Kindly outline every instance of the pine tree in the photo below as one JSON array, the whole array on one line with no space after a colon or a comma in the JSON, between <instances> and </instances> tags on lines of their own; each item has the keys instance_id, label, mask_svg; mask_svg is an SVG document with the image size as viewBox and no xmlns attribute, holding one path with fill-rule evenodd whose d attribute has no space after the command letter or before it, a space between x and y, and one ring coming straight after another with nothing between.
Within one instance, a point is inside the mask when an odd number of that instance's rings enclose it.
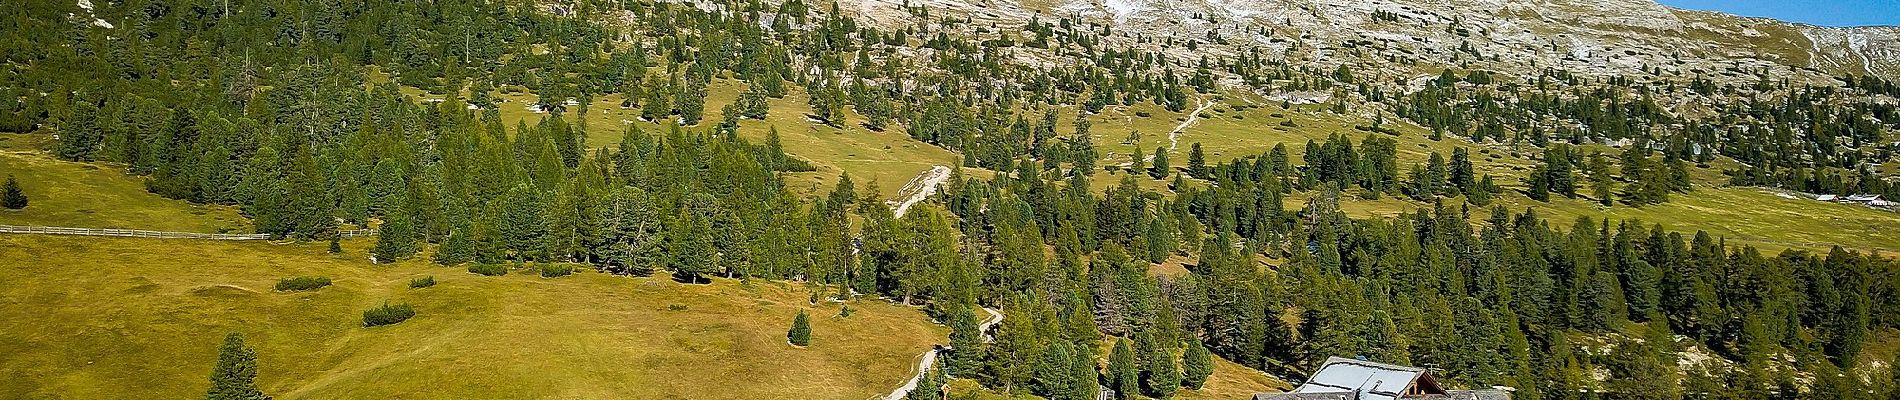
<instances>
[{"instance_id":1,"label":"pine tree","mask_svg":"<svg viewBox=\"0 0 1900 400\"><path fill-rule=\"evenodd\" d=\"M707 94L706 83L697 78L687 78L684 86L677 95L678 97L675 103L681 117L681 123L688 126L697 125L703 117L705 99Z\"/></svg>"},{"instance_id":2,"label":"pine tree","mask_svg":"<svg viewBox=\"0 0 1900 400\"><path fill-rule=\"evenodd\" d=\"M1064 342L1058 342L1051 345L1043 351L1042 356L1035 366L1034 387L1034 393L1044 397L1054 399L1063 397L1069 393L1071 389L1073 375L1070 370L1070 366L1073 356L1070 345Z\"/></svg>"},{"instance_id":3,"label":"pine tree","mask_svg":"<svg viewBox=\"0 0 1900 400\"><path fill-rule=\"evenodd\" d=\"M922 374L916 386L905 396L905 400L940 400L942 397L942 388L944 384L943 370L932 364L927 371Z\"/></svg>"},{"instance_id":4,"label":"pine tree","mask_svg":"<svg viewBox=\"0 0 1900 400\"><path fill-rule=\"evenodd\" d=\"M434 262L441 265L451 266L470 262L475 259L474 248L475 244L472 238L472 228L468 227L452 228L432 257Z\"/></svg>"},{"instance_id":5,"label":"pine tree","mask_svg":"<svg viewBox=\"0 0 1900 400\"><path fill-rule=\"evenodd\" d=\"M1593 153L1588 158L1586 166L1591 185L1591 195L1598 200L1602 206L1611 206L1614 202L1613 186L1614 182L1607 157L1601 153Z\"/></svg>"},{"instance_id":6,"label":"pine tree","mask_svg":"<svg viewBox=\"0 0 1900 400\"><path fill-rule=\"evenodd\" d=\"M1468 151L1463 147L1456 147L1450 159L1450 173L1449 180L1451 185L1462 193L1468 193L1476 190L1476 178L1474 174Z\"/></svg>"},{"instance_id":7,"label":"pine tree","mask_svg":"<svg viewBox=\"0 0 1900 400\"><path fill-rule=\"evenodd\" d=\"M1138 373L1136 362L1136 357L1127 338L1119 339L1111 352L1108 373L1110 381L1109 387L1115 391L1118 399L1133 399L1139 388Z\"/></svg>"},{"instance_id":8,"label":"pine tree","mask_svg":"<svg viewBox=\"0 0 1900 400\"><path fill-rule=\"evenodd\" d=\"M498 227L501 241L516 261L539 260L544 253L545 245L543 237L547 229L544 223L542 202L534 189L526 184L519 184L505 195L501 204Z\"/></svg>"},{"instance_id":9,"label":"pine tree","mask_svg":"<svg viewBox=\"0 0 1900 400\"><path fill-rule=\"evenodd\" d=\"M1099 155L1092 143L1092 136L1089 131L1090 124L1086 118L1078 117L1075 124L1076 130L1068 155L1079 175L1088 175L1095 171Z\"/></svg>"},{"instance_id":10,"label":"pine tree","mask_svg":"<svg viewBox=\"0 0 1900 400\"><path fill-rule=\"evenodd\" d=\"M28 205L29 201L20 185L12 175L9 175L4 185L4 189L0 189L4 193L0 193L0 206L10 209L20 209L24 208Z\"/></svg>"},{"instance_id":11,"label":"pine tree","mask_svg":"<svg viewBox=\"0 0 1900 400\"><path fill-rule=\"evenodd\" d=\"M259 390L254 381L258 371L254 351L245 344L241 335L235 332L228 335L220 350L217 363L210 377L211 385L204 396L205 400L267 400L271 398Z\"/></svg>"},{"instance_id":12,"label":"pine tree","mask_svg":"<svg viewBox=\"0 0 1900 400\"><path fill-rule=\"evenodd\" d=\"M1192 144L1188 157L1188 174L1194 177L1204 179L1209 179L1209 170L1207 169L1205 157L1200 141Z\"/></svg>"},{"instance_id":13,"label":"pine tree","mask_svg":"<svg viewBox=\"0 0 1900 400\"><path fill-rule=\"evenodd\" d=\"M1162 179L1167 177L1171 172L1167 153L1165 148L1159 147L1154 151L1153 165L1149 172L1150 176L1156 179Z\"/></svg>"},{"instance_id":14,"label":"pine tree","mask_svg":"<svg viewBox=\"0 0 1900 400\"><path fill-rule=\"evenodd\" d=\"M1182 375L1177 365L1171 349L1156 342L1150 345L1137 347L1150 347L1142 350L1143 366L1142 378L1150 396L1158 398L1169 398L1179 389L1182 379Z\"/></svg>"},{"instance_id":15,"label":"pine tree","mask_svg":"<svg viewBox=\"0 0 1900 400\"><path fill-rule=\"evenodd\" d=\"M982 353L981 333L975 316L970 306L952 306L950 320L951 332L950 337L951 351L946 363L949 374L961 376L973 376Z\"/></svg>"},{"instance_id":16,"label":"pine tree","mask_svg":"<svg viewBox=\"0 0 1900 400\"><path fill-rule=\"evenodd\" d=\"M1550 182L1547 170L1544 166L1540 165L1535 167L1524 180L1527 187L1526 191L1528 197L1534 200L1548 202L1550 193Z\"/></svg>"},{"instance_id":17,"label":"pine tree","mask_svg":"<svg viewBox=\"0 0 1900 400\"><path fill-rule=\"evenodd\" d=\"M1211 354L1199 339L1190 339L1189 346L1183 356L1183 368L1185 375L1183 384L1186 388L1197 390L1202 388L1213 371L1214 365Z\"/></svg>"},{"instance_id":18,"label":"pine tree","mask_svg":"<svg viewBox=\"0 0 1900 400\"><path fill-rule=\"evenodd\" d=\"M1133 151L1129 168L1129 173L1132 174L1145 170L1144 164L1145 166L1146 159L1142 151L1138 145Z\"/></svg>"},{"instance_id":19,"label":"pine tree","mask_svg":"<svg viewBox=\"0 0 1900 400\"><path fill-rule=\"evenodd\" d=\"M809 322L809 317L807 311L801 310L794 320L787 334L790 343L797 346L809 346L812 334Z\"/></svg>"},{"instance_id":20,"label":"pine tree","mask_svg":"<svg viewBox=\"0 0 1900 400\"><path fill-rule=\"evenodd\" d=\"M1070 389L1066 399L1085 400L1094 400L1100 388L1098 366L1095 354L1091 346L1100 341L1096 340L1087 345L1076 346L1070 362L1070 372L1071 376Z\"/></svg>"},{"instance_id":21,"label":"pine tree","mask_svg":"<svg viewBox=\"0 0 1900 400\"><path fill-rule=\"evenodd\" d=\"M386 217L384 222L379 228L376 242L370 251L377 263L390 263L413 255L419 251L418 234L414 218L409 211L399 206L390 212Z\"/></svg>"}]
</instances>

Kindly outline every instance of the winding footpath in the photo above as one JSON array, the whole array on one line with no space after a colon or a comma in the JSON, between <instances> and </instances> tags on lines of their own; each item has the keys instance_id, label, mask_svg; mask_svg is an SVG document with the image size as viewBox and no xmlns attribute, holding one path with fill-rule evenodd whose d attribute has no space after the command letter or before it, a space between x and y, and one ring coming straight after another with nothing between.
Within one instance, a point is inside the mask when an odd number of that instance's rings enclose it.
<instances>
[{"instance_id":1,"label":"winding footpath","mask_svg":"<svg viewBox=\"0 0 1900 400\"><path fill-rule=\"evenodd\" d=\"M901 218L911 206L926 199L937 191L940 185L950 178L952 171L950 167L936 165L913 179L900 189L900 193L909 193L909 195L894 205L894 213L895 217Z\"/></svg>"},{"instance_id":2,"label":"winding footpath","mask_svg":"<svg viewBox=\"0 0 1900 400\"><path fill-rule=\"evenodd\" d=\"M917 385L934 364L936 359L943 351L950 350L950 346L945 345L934 348L923 353L917 367L917 373L913 376L903 385L897 388L882 398L886 400L903 400L915 389ZM979 332L983 332L983 342L987 343L992 342L994 338L988 333L991 328L1003 320L1003 314L992 308L982 308L986 313L990 314L990 318L978 326Z\"/></svg>"},{"instance_id":3,"label":"winding footpath","mask_svg":"<svg viewBox=\"0 0 1900 400\"><path fill-rule=\"evenodd\" d=\"M1209 101L1203 100L1197 98L1197 105L1196 109L1189 113L1188 118L1171 130L1168 137L1170 144L1166 151L1173 152L1178 146L1178 135L1194 123L1198 121L1200 113L1212 107L1214 103ZM1145 157L1144 162L1152 162L1155 155L1151 154Z\"/></svg>"}]
</instances>

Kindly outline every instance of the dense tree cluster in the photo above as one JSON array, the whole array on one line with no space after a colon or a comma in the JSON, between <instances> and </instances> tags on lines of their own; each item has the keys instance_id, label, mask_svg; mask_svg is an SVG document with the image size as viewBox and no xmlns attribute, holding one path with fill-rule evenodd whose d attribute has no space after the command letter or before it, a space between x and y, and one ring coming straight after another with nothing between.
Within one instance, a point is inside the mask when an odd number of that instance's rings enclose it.
<instances>
[{"instance_id":1,"label":"dense tree cluster","mask_svg":"<svg viewBox=\"0 0 1900 400\"><path fill-rule=\"evenodd\" d=\"M1144 101L1181 112L1191 91L1213 91L1213 70L1275 90L1338 90L1382 102L1363 70L1290 65L1245 51L1233 58L1184 63L1136 46L1110 47L1108 27L1034 20L1020 31L977 38L952 28L968 21L920 18L917 24L887 31L794 0L772 5L722 1L716 12L672 3L584 1L559 5L558 13L535 1L101 1L92 11L70 2L30 0L6 19L0 54L14 67L0 73L0 129L49 129L60 136L52 151L65 159L123 164L156 194L208 204L239 205L261 232L290 238L333 239L342 225L380 229L371 252L379 263L419 257L505 274L502 263L583 263L610 273L666 273L685 283L716 277L805 281L816 299L873 295L923 305L953 329L945 371L989 386L1061 399L1090 399L1101 386L1122 396L1164 396L1206 384L1214 356L1280 374L1301 374L1329 355L1438 366L1451 386L1513 385L1518 399L1578 399L1584 390L1677 397L1684 393L1675 377L1718 381L1740 399L1790 386L1777 371L1859 371L1872 331L1900 328L1900 268L1891 258L1840 250L1766 255L1698 232L1693 235L1628 221L1577 220L1565 227L1526 212L1496 209L1474 220L1472 208L1443 205L1390 218L1350 219L1337 208L1343 192L1438 200L1462 195L1482 213L1499 188L1489 175L1475 174L1470 153L1434 154L1402 175L1396 141L1383 132L1308 142L1297 166L1286 147L1211 165L1197 143L1188 154L1186 174L1211 185L1172 185L1172 194L1143 190L1135 175L1179 177L1158 149L1149 168L1138 153L1130 171L1104 191L1091 189L1098 158L1087 123L1059 133L1056 108L1077 104L1085 113ZM1687 165L1719 154L1744 162L1731 176L1738 183L1795 186L1814 191L1891 191L1863 167L1883 155L1802 149L1864 148L1893 119L1893 110L1867 105L1827 107L1830 88L1786 89L1792 96L1780 104L1732 107L1723 122L1687 120L1662 111L1641 91L1575 89L1563 94L1544 83L1578 79L1555 70L1537 78L1538 89L1500 84L1504 77L1449 74L1394 102L1396 113L1444 134L1541 146L1540 164L1524 181L1532 198L1585 196L1637 205L1665 202L1670 192L1688 190ZM839 126L860 121L963 153L966 166L996 170L993 179L957 171L938 196L898 217L875 189L842 175L832 189L810 199L788 190L781 175L812 167L784 153L776 134L754 143L737 135L739 120L761 120L770 101L802 92L814 123ZM616 144L586 143L591 99L617 93L660 131L629 126ZM517 90L533 93L540 121L503 123L493 95ZM1020 48L1055 49L1087 61L1041 69L1003 61ZM1675 349L1700 347L1734 364L1732 370L1678 371ZM708 84L735 79L747 89L715 119L705 112ZM977 307L1000 308L1008 316L986 344ZM1612 160L1581 144L1605 140L1632 141ZM414 310L379 309L364 322L399 321ZM1821 380L1814 389L1853 392L1860 381ZM404 87L437 92L444 102L415 102ZM1891 84L1855 79L1855 90L1892 92ZM1298 210L1282 204L1295 190L1311 194ZM1186 273L1156 273L1158 265L1184 265ZM898 49L929 50L923 57L898 56ZM1618 380L1595 382L1599 365ZM1860 178L1839 180L1840 170L1861 170ZM592 23L613 12L624 23Z\"/></svg>"},{"instance_id":2,"label":"dense tree cluster","mask_svg":"<svg viewBox=\"0 0 1900 400\"><path fill-rule=\"evenodd\" d=\"M1865 96L1888 93L1893 84L1875 77L1846 76L1841 87L1798 85L1762 76L1758 84L1718 86L1699 74L1686 82L1670 81L1639 83L1628 77L1588 78L1553 68L1521 81L1497 79L1485 71L1469 71L1463 77L1448 68L1438 79L1392 103L1396 114L1432 129L1435 137L1454 133L1477 143L1498 142L1537 146L1607 144L1624 147L1621 180L1631 187L1626 201L1633 206L1667 201L1667 191L1681 189L1661 189L1650 182L1656 178L1632 171L1675 172L1681 163L1702 165L1723 156L1742 164L1726 171L1732 184L1780 187L1814 193L1897 195L1895 185L1875 174L1873 167L1893 159L1896 150L1881 140L1900 118L1900 111L1893 104L1865 100ZM1714 112L1683 112L1658 104L1662 98L1692 98L1712 104ZM1563 190L1562 181L1527 181L1527 185L1552 184ZM1563 191L1530 189L1534 197L1553 192L1575 197ZM1555 177L1563 172L1552 169L1543 171ZM1593 196L1609 205L1608 196ZM1581 164L1579 157L1561 160Z\"/></svg>"}]
</instances>

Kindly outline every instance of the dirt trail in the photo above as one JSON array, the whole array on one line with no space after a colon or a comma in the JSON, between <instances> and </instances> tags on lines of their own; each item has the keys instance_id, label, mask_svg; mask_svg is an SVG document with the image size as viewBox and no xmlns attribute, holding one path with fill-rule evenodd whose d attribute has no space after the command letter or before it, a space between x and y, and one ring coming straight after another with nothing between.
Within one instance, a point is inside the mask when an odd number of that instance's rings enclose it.
<instances>
[{"instance_id":1,"label":"dirt trail","mask_svg":"<svg viewBox=\"0 0 1900 400\"><path fill-rule=\"evenodd\" d=\"M938 187L950 177L952 171L949 167L938 165L924 172L903 186L900 190L900 194L909 194L894 204L894 216L901 218L911 206L926 199L937 191Z\"/></svg>"},{"instance_id":2,"label":"dirt trail","mask_svg":"<svg viewBox=\"0 0 1900 400\"><path fill-rule=\"evenodd\" d=\"M1173 152L1178 146L1178 135L1194 123L1198 121L1200 113L1213 106L1214 102L1198 99L1196 109L1189 113L1188 118L1174 128L1169 132L1168 137L1170 144L1166 151ZM1153 162L1154 155L1150 154L1144 158L1144 162Z\"/></svg>"},{"instance_id":3,"label":"dirt trail","mask_svg":"<svg viewBox=\"0 0 1900 400\"><path fill-rule=\"evenodd\" d=\"M882 398L886 400L904 400L911 391L915 390L916 386L935 363L936 359L941 352L949 350L950 346L942 346L924 352L917 367L917 374L909 379L906 383ZM993 337L986 334L992 327L1002 321L1003 316L999 311L988 308L982 309L992 316L978 326L979 332L984 332L983 342L987 343L993 341Z\"/></svg>"}]
</instances>

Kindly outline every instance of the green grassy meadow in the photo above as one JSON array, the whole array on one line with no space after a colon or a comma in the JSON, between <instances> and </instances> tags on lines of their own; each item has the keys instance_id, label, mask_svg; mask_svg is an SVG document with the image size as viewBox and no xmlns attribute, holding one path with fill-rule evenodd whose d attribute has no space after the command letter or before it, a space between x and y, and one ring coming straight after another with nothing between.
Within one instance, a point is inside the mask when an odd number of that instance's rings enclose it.
<instances>
[{"instance_id":1,"label":"green grassy meadow","mask_svg":"<svg viewBox=\"0 0 1900 400\"><path fill-rule=\"evenodd\" d=\"M192 204L186 201L165 199L147 192L141 178L127 175L122 169L106 165L57 160L41 152L20 150L0 150L0 179L12 174L20 183L30 202L28 207L18 210L0 210L0 224L17 225L136 229L214 233L250 233L249 221L239 215L236 207Z\"/></svg>"},{"instance_id":2,"label":"green grassy meadow","mask_svg":"<svg viewBox=\"0 0 1900 400\"><path fill-rule=\"evenodd\" d=\"M367 240L347 242L342 256L327 255L321 243L297 244L9 235L0 236L0 259L12 267L0 270L0 325L15 327L0 332L0 398L190 398L202 394L224 334L242 332L258 353L260 388L277 398L669 398L738 399L798 394L802 398L861 399L889 391L906 379L917 355L948 335L915 309L872 300L849 303L855 314L837 319L840 304L809 304L803 287L781 282L718 280L710 285L684 285L663 277L631 278L588 272L549 280L525 270L494 278L418 262L371 266L363 259ZM375 328L360 328L362 311L386 302L414 304L419 314L407 322ZM801 308L813 312L814 343L803 350L786 345L785 330ZM277 279L294 276L325 276L336 280L333 286L306 292L273 292ZM409 279L434 275L438 285L411 290Z\"/></svg>"}]
</instances>

